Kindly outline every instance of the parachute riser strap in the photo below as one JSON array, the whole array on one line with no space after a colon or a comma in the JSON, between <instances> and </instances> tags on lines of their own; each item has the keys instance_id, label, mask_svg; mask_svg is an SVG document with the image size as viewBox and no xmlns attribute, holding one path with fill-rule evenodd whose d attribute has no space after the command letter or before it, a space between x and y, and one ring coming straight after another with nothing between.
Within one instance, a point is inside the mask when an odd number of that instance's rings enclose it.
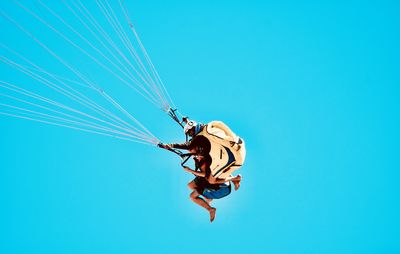
<instances>
[{"instance_id":1,"label":"parachute riser strap","mask_svg":"<svg viewBox=\"0 0 400 254\"><path fill-rule=\"evenodd\" d=\"M185 164L191 157L192 156L195 154L191 153L184 153L181 151L180 150L169 147L163 147L159 145L157 146L163 149L167 150L176 154L181 157L182 161L181 165Z\"/></svg>"},{"instance_id":2,"label":"parachute riser strap","mask_svg":"<svg viewBox=\"0 0 400 254\"><path fill-rule=\"evenodd\" d=\"M179 150L171 148L162 148L164 149L174 153L181 157L182 160L181 165L182 166L184 167L187 162L194 154L190 153L184 153Z\"/></svg>"},{"instance_id":3,"label":"parachute riser strap","mask_svg":"<svg viewBox=\"0 0 400 254\"><path fill-rule=\"evenodd\" d=\"M181 157L183 156L183 152L182 152L179 150L173 148L167 147L162 147L159 145L160 148L167 150L176 154Z\"/></svg>"},{"instance_id":4,"label":"parachute riser strap","mask_svg":"<svg viewBox=\"0 0 400 254\"><path fill-rule=\"evenodd\" d=\"M177 115L176 114L177 109L175 109L169 108L168 113L169 116L177 123L183 128L184 128L183 123L183 121L180 121Z\"/></svg>"}]
</instances>

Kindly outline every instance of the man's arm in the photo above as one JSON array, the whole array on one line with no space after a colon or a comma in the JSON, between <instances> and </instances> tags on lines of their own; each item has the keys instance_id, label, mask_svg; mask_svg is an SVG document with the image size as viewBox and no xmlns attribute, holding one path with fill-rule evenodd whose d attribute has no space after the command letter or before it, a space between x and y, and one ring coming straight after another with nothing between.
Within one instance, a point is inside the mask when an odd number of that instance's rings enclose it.
<instances>
[{"instance_id":1,"label":"man's arm","mask_svg":"<svg viewBox=\"0 0 400 254\"><path fill-rule=\"evenodd\" d=\"M184 142L186 143L180 143L164 144L159 144L159 147L169 149L167 148L172 148L185 150L189 150L189 144L191 143L187 142Z\"/></svg>"},{"instance_id":2,"label":"man's arm","mask_svg":"<svg viewBox=\"0 0 400 254\"><path fill-rule=\"evenodd\" d=\"M190 168L186 166L183 167L183 168L185 171L193 174L200 177L205 177L205 172L197 171L193 170Z\"/></svg>"},{"instance_id":3,"label":"man's arm","mask_svg":"<svg viewBox=\"0 0 400 254\"><path fill-rule=\"evenodd\" d=\"M187 150L189 150L189 147L190 143L188 142L184 142L186 143L176 143L170 144L170 147L173 148Z\"/></svg>"}]
</instances>

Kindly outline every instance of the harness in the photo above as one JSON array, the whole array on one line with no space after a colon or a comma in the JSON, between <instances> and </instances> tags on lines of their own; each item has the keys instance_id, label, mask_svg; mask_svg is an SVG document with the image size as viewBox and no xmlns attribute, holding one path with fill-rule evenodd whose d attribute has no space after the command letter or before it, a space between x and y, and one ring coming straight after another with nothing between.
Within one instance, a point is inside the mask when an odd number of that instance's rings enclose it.
<instances>
[{"instance_id":1,"label":"harness","mask_svg":"<svg viewBox=\"0 0 400 254\"><path fill-rule=\"evenodd\" d=\"M218 177L223 178L227 176L219 177L230 171L231 174L234 170L229 169L236 169L241 166L239 150L242 148L241 145L244 144L243 140L234 134L226 125L221 122L214 121L204 126L204 128L195 136L203 136L209 140L211 144L210 155L212 159L212 162L210 166L211 172L213 177L218 178ZM226 138L226 134L227 133L231 134L231 136L227 136L230 139ZM218 129L221 135L218 135ZM221 136L225 134L225 137ZM237 139L237 142L233 141Z\"/></svg>"},{"instance_id":2,"label":"harness","mask_svg":"<svg viewBox=\"0 0 400 254\"><path fill-rule=\"evenodd\" d=\"M229 176L234 171L241 167L244 161L246 153L244 141L234 133L233 133L229 127L222 122L218 121L212 121L204 126L196 136L203 136L210 142L211 146L209 154L211 156L212 160L210 167L212 177L224 179ZM181 165L184 166L185 164L194 154L188 153L184 153L177 149L171 148L166 149L173 152L181 157L182 161ZM183 122L187 122L188 118L184 117L180 122L176 112L178 110L170 108L168 111L169 116L183 128L184 127ZM186 141L188 141L188 137L186 135Z\"/></svg>"}]
</instances>

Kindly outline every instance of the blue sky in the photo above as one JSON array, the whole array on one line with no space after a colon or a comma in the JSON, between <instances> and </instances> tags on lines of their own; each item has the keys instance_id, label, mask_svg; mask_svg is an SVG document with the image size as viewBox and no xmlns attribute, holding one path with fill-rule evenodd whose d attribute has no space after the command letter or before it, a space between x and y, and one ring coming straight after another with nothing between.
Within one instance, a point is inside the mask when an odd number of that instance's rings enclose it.
<instances>
[{"instance_id":1,"label":"blue sky","mask_svg":"<svg viewBox=\"0 0 400 254\"><path fill-rule=\"evenodd\" d=\"M245 166L239 172L244 176L241 189L222 200L215 201L218 218L210 225L207 213L189 200L186 184L193 178L181 170L176 156L152 147L32 122L0 116L1 139L0 146L0 253L203 253L207 252L236 253L399 253L399 234L399 119L400 49L398 3L394 1L335 1L322 3L315 1L160 1L128 1L127 6L141 38L176 104L183 113L201 121L222 120L246 140L248 154ZM106 88L159 138L166 142L183 140L181 130L160 111L134 93L123 93L118 82ZM52 62L32 41L2 18L2 42L48 67ZM25 23L43 38L56 38L53 33L34 23L9 0L1 3L1 10ZM54 39L52 47L80 67L85 67L80 54L70 52ZM29 79L1 64L2 80L28 84ZM94 68L90 75L111 82Z\"/></svg>"}]
</instances>

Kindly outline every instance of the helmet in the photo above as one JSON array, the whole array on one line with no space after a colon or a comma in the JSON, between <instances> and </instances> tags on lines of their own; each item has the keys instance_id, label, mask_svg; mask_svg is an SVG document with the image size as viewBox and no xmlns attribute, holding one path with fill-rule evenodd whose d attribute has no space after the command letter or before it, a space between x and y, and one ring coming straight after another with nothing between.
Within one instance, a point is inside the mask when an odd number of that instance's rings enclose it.
<instances>
[{"instance_id":1,"label":"helmet","mask_svg":"<svg viewBox=\"0 0 400 254\"><path fill-rule=\"evenodd\" d=\"M198 134L200 131L200 127L202 126L198 123L192 120L189 120L184 127L184 132L186 136L191 129L195 128L195 132L194 135Z\"/></svg>"}]
</instances>

